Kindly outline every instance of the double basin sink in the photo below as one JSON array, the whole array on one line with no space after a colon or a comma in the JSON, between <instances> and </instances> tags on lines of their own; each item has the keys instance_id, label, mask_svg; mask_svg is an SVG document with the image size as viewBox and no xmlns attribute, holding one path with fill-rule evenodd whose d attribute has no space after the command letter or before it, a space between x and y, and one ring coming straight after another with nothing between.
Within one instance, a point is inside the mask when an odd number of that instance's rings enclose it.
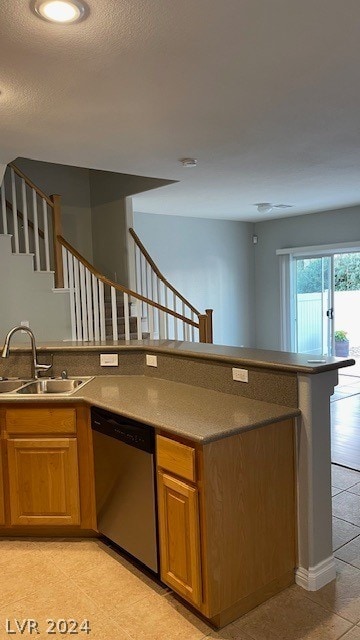
<instances>
[{"instance_id":1,"label":"double basin sink","mask_svg":"<svg viewBox=\"0 0 360 640\"><path fill-rule=\"evenodd\" d=\"M60 379L44 378L36 380L23 380L19 379L13 380L0 380L0 394L23 395L45 395L49 394L64 395L70 395L83 386L93 378L91 377L72 377L65 379Z\"/></svg>"}]
</instances>

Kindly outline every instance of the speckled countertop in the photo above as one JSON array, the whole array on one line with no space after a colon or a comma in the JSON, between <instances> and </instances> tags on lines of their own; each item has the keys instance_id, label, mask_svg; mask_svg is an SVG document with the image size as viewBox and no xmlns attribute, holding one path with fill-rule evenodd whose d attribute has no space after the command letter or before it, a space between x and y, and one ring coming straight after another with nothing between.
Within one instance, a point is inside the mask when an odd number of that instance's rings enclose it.
<instances>
[{"instance_id":1,"label":"speckled countertop","mask_svg":"<svg viewBox=\"0 0 360 640\"><path fill-rule=\"evenodd\" d=\"M350 366L356 363L352 358L340 358L321 356L315 357L308 354L302 354L287 352L219 345L166 340L148 340L139 341L133 340L129 341L83 342L74 342L70 341L41 343L37 345L38 351L88 351L108 352L137 351L159 353L205 360L209 360L277 370L315 374ZM23 344L12 344L11 351L30 351L28 341Z\"/></svg>"},{"instance_id":2,"label":"speckled countertop","mask_svg":"<svg viewBox=\"0 0 360 640\"><path fill-rule=\"evenodd\" d=\"M128 376L102 376L96 377L70 396L16 396L9 394L3 394L0 399L1 403L13 402L17 404L38 402L50 403L76 403L80 401L118 413L172 433L203 444L271 423L300 415L299 409L282 406L171 381L143 376Z\"/></svg>"}]
</instances>

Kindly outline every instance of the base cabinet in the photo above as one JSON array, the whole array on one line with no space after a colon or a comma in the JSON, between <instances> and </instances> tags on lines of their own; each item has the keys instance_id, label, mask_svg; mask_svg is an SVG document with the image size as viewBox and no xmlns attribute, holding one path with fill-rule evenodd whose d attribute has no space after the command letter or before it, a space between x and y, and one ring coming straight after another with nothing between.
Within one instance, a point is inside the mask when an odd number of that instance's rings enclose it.
<instances>
[{"instance_id":1,"label":"base cabinet","mask_svg":"<svg viewBox=\"0 0 360 640\"><path fill-rule=\"evenodd\" d=\"M6 406L0 410L1 441L2 445L3 509L1 499L1 463L0 467L0 535L40 535L65 535L65 527L69 527L69 534L74 535L87 531L96 530L96 518L92 442L89 409L83 405L75 406L40 404L36 405Z\"/></svg>"},{"instance_id":2,"label":"base cabinet","mask_svg":"<svg viewBox=\"0 0 360 640\"><path fill-rule=\"evenodd\" d=\"M2 443L0 439L0 526L5 524L5 500L4 483L3 466L3 462L2 449L1 451Z\"/></svg>"},{"instance_id":3,"label":"base cabinet","mask_svg":"<svg viewBox=\"0 0 360 640\"><path fill-rule=\"evenodd\" d=\"M161 579L192 603L200 607L201 602L201 575L198 489L188 484L159 470L158 474L159 520L159 532L161 543L160 551L161 557Z\"/></svg>"},{"instance_id":4,"label":"base cabinet","mask_svg":"<svg viewBox=\"0 0 360 640\"><path fill-rule=\"evenodd\" d=\"M225 626L294 582L294 570L296 566L294 448L294 422L288 420L247 431L203 445L186 441L177 441L159 434L157 438L157 456L161 579L190 603L217 627Z\"/></svg>"},{"instance_id":5,"label":"base cabinet","mask_svg":"<svg viewBox=\"0 0 360 640\"><path fill-rule=\"evenodd\" d=\"M23 439L7 439L7 447L10 501L10 525L80 525L80 502L78 468L77 443L75 438L31 438Z\"/></svg>"}]
</instances>

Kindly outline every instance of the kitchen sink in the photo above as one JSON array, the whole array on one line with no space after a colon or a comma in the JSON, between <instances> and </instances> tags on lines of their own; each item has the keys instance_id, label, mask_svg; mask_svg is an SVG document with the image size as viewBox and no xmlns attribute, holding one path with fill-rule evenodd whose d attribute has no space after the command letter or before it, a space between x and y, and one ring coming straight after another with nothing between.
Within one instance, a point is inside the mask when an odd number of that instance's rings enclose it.
<instances>
[{"instance_id":1,"label":"kitchen sink","mask_svg":"<svg viewBox=\"0 0 360 640\"><path fill-rule=\"evenodd\" d=\"M59 379L40 379L26 384L20 388L17 388L16 393L26 395L43 395L48 394L65 395L69 395L83 386L93 378L89 377L75 377L77 378Z\"/></svg>"},{"instance_id":2,"label":"kitchen sink","mask_svg":"<svg viewBox=\"0 0 360 640\"><path fill-rule=\"evenodd\" d=\"M26 383L29 381L25 380L22 380L16 379L18 380L0 380L0 394L3 393L8 393L12 392L21 387Z\"/></svg>"}]
</instances>

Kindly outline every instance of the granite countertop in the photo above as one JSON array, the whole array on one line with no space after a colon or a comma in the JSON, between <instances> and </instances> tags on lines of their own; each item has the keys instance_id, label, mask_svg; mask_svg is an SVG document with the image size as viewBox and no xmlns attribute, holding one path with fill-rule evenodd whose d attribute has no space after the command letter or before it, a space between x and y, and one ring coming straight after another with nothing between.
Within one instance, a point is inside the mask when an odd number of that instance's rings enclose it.
<instances>
[{"instance_id":1,"label":"granite countertop","mask_svg":"<svg viewBox=\"0 0 360 640\"><path fill-rule=\"evenodd\" d=\"M209 360L270 369L303 373L316 374L353 365L355 361L351 358L341 358L321 356L316 357L308 354L301 354L288 352L209 344L164 340L152 340L148 339L140 341L133 340L129 341L83 342L74 342L70 341L41 343L37 344L37 350L41 352L55 352L62 351L66 352L81 351L113 352L130 351L138 351L169 354L170 355ZM11 352L21 352L30 351L28 343L11 345Z\"/></svg>"},{"instance_id":2,"label":"granite countertop","mask_svg":"<svg viewBox=\"0 0 360 640\"><path fill-rule=\"evenodd\" d=\"M143 376L128 376L102 376L96 377L70 396L16 396L9 394L2 394L0 402L21 404L34 402L75 404L81 401L132 418L166 431L170 434L178 435L203 444L245 431L300 415L299 409L268 403L176 382Z\"/></svg>"}]
</instances>

